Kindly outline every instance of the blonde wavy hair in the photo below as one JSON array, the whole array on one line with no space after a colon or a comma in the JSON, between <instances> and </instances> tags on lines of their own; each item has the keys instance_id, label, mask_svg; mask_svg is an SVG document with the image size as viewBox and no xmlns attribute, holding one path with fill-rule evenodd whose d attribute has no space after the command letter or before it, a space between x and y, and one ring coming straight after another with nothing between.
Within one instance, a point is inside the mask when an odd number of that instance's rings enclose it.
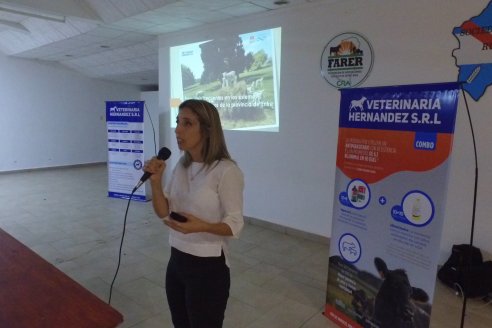
<instances>
[{"instance_id":1,"label":"blonde wavy hair","mask_svg":"<svg viewBox=\"0 0 492 328\"><path fill-rule=\"evenodd\" d=\"M183 102L179 105L179 109L188 108L196 115L200 124L200 129L203 140L202 156L205 166L209 167L213 162L225 159L233 161L227 149L219 114L217 108L212 104L204 100L188 99ZM182 160L182 165L186 168L190 166L192 162L191 156L186 150Z\"/></svg>"}]
</instances>

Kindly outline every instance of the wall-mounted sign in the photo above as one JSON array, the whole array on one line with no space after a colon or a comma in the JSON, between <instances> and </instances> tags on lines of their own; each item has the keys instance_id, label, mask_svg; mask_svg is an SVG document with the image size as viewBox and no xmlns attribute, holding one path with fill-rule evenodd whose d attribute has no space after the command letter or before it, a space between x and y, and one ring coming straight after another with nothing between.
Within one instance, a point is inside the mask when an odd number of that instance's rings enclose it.
<instances>
[{"instance_id":1,"label":"wall-mounted sign","mask_svg":"<svg viewBox=\"0 0 492 328\"><path fill-rule=\"evenodd\" d=\"M359 85L368 77L373 65L373 50L366 38L356 33L343 33L332 38L324 48L321 58L321 74L329 84L336 88L351 88Z\"/></svg>"},{"instance_id":2,"label":"wall-mounted sign","mask_svg":"<svg viewBox=\"0 0 492 328\"><path fill-rule=\"evenodd\" d=\"M492 40L490 36L492 29L492 2L490 2L484 10L480 14L469 19L453 29L454 36L458 39L459 47L453 50L452 54L455 58L459 70L458 81L462 82L464 89L476 102L482 97L486 90L492 83Z\"/></svg>"}]
</instances>

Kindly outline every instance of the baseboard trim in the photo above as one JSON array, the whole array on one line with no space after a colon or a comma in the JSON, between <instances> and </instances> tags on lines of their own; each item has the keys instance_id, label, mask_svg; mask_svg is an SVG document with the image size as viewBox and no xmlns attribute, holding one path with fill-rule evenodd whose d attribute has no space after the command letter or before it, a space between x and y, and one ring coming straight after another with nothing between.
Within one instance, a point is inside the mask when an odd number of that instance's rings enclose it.
<instances>
[{"instance_id":1,"label":"baseboard trim","mask_svg":"<svg viewBox=\"0 0 492 328\"><path fill-rule=\"evenodd\" d=\"M251 217L246 217L245 215L244 219L246 223L286 234L286 235L293 236L320 243L328 245L330 244L330 238L303 231L278 224L255 218Z\"/></svg>"},{"instance_id":2,"label":"baseboard trim","mask_svg":"<svg viewBox=\"0 0 492 328\"><path fill-rule=\"evenodd\" d=\"M103 165L107 165L107 162L90 162L92 163L73 164L56 166L44 167L33 168L4 171L0 171L0 175L3 174L10 174L21 173L37 171L44 171L58 169L67 169L83 167L96 166Z\"/></svg>"}]
</instances>

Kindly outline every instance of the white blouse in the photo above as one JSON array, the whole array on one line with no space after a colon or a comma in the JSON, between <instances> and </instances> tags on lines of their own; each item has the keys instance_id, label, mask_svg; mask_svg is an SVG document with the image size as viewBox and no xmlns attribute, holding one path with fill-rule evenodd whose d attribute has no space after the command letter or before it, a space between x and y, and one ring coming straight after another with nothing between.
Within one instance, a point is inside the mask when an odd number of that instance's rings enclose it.
<instances>
[{"instance_id":1,"label":"white blouse","mask_svg":"<svg viewBox=\"0 0 492 328\"><path fill-rule=\"evenodd\" d=\"M193 162L188 168L184 168L179 161L175 167L170 180L165 189L165 195L168 199L170 211L190 213L199 218L211 223L226 223L231 229L233 237L237 238L244 225L243 214L243 198L244 180L242 172L236 164L228 159L212 163L208 168L202 163ZM223 250L226 259L226 263L229 267L229 258L228 241L230 237L217 235L209 233L193 233L185 234L171 229L169 239L170 245L185 253L202 257L220 256Z\"/></svg>"}]
</instances>

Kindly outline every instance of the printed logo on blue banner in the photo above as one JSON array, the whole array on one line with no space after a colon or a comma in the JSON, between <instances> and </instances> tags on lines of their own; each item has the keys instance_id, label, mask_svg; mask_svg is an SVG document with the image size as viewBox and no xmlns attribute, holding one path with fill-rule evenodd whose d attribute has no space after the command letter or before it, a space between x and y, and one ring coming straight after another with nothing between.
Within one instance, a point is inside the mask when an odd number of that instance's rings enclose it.
<instances>
[{"instance_id":1,"label":"printed logo on blue banner","mask_svg":"<svg viewBox=\"0 0 492 328\"><path fill-rule=\"evenodd\" d=\"M137 160L134 161L133 165L136 170L138 170L142 169L142 165L143 166L141 161L137 159Z\"/></svg>"},{"instance_id":2,"label":"printed logo on blue banner","mask_svg":"<svg viewBox=\"0 0 492 328\"><path fill-rule=\"evenodd\" d=\"M415 149L426 150L435 150L437 141L437 134L435 133L420 132L416 132L414 146Z\"/></svg>"},{"instance_id":3,"label":"printed logo on blue banner","mask_svg":"<svg viewBox=\"0 0 492 328\"><path fill-rule=\"evenodd\" d=\"M341 89L342 97L340 105L340 127L408 131L416 131L440 133L454 133L454 127L459 90L458 83L437 83L428 85L415 85L392 87L380 87L349 89Z\"/></svg>"},{"instance_id":4,"label":"printed logo on blue banner","mask_svg":"<svg viewBox=\"0 0 492 328\"><path fill-rule=\"evenodd\" d=\"M354 179L349 183L345 192L341 192L339 196L340 203L345 206L357 209L362 209L366 207L369 203L371 198L371 194L369 186L361 179Z\"/></svg>"},{"instance_id":5,"label":"printed logo on blue banner","mask_svg":"<svg viewBox=\"0 0 492 328\"><path fill-rule=\"evenodd\" d=\"M338 245L339 247L339 252L342 258L346 261L350 263L356 263L360 259L362 251L360 242L355 236L349 233L344 233L339 239Z\"/></svg>"},{"instance_id":6,"label":"printed logo on blue banner","mask_svg":"<svg viewBox=\"0 0 492 328\"><path fill-rule=\"evenodd\" d=\"M143 122L144 118L144 101L106 101L106 121L109 122L114 121L137 122ZM132 131L128 131L129 134Z\"/></svg>"},{"instance_id":7,"label":"printed logo on blue banner","mask_svg":"<svg viewBox=\"0 0 492 328\"><path fill-rule=\"evenodd\" d=\"M434 205L430 197L422 191L416 190L412 190L405 195L402 200L401 205L394 206L391 210L391 215L396 221L410 225L420 227L428 225L432 220L434 216Z\"/></svg>"}]
</instances>

